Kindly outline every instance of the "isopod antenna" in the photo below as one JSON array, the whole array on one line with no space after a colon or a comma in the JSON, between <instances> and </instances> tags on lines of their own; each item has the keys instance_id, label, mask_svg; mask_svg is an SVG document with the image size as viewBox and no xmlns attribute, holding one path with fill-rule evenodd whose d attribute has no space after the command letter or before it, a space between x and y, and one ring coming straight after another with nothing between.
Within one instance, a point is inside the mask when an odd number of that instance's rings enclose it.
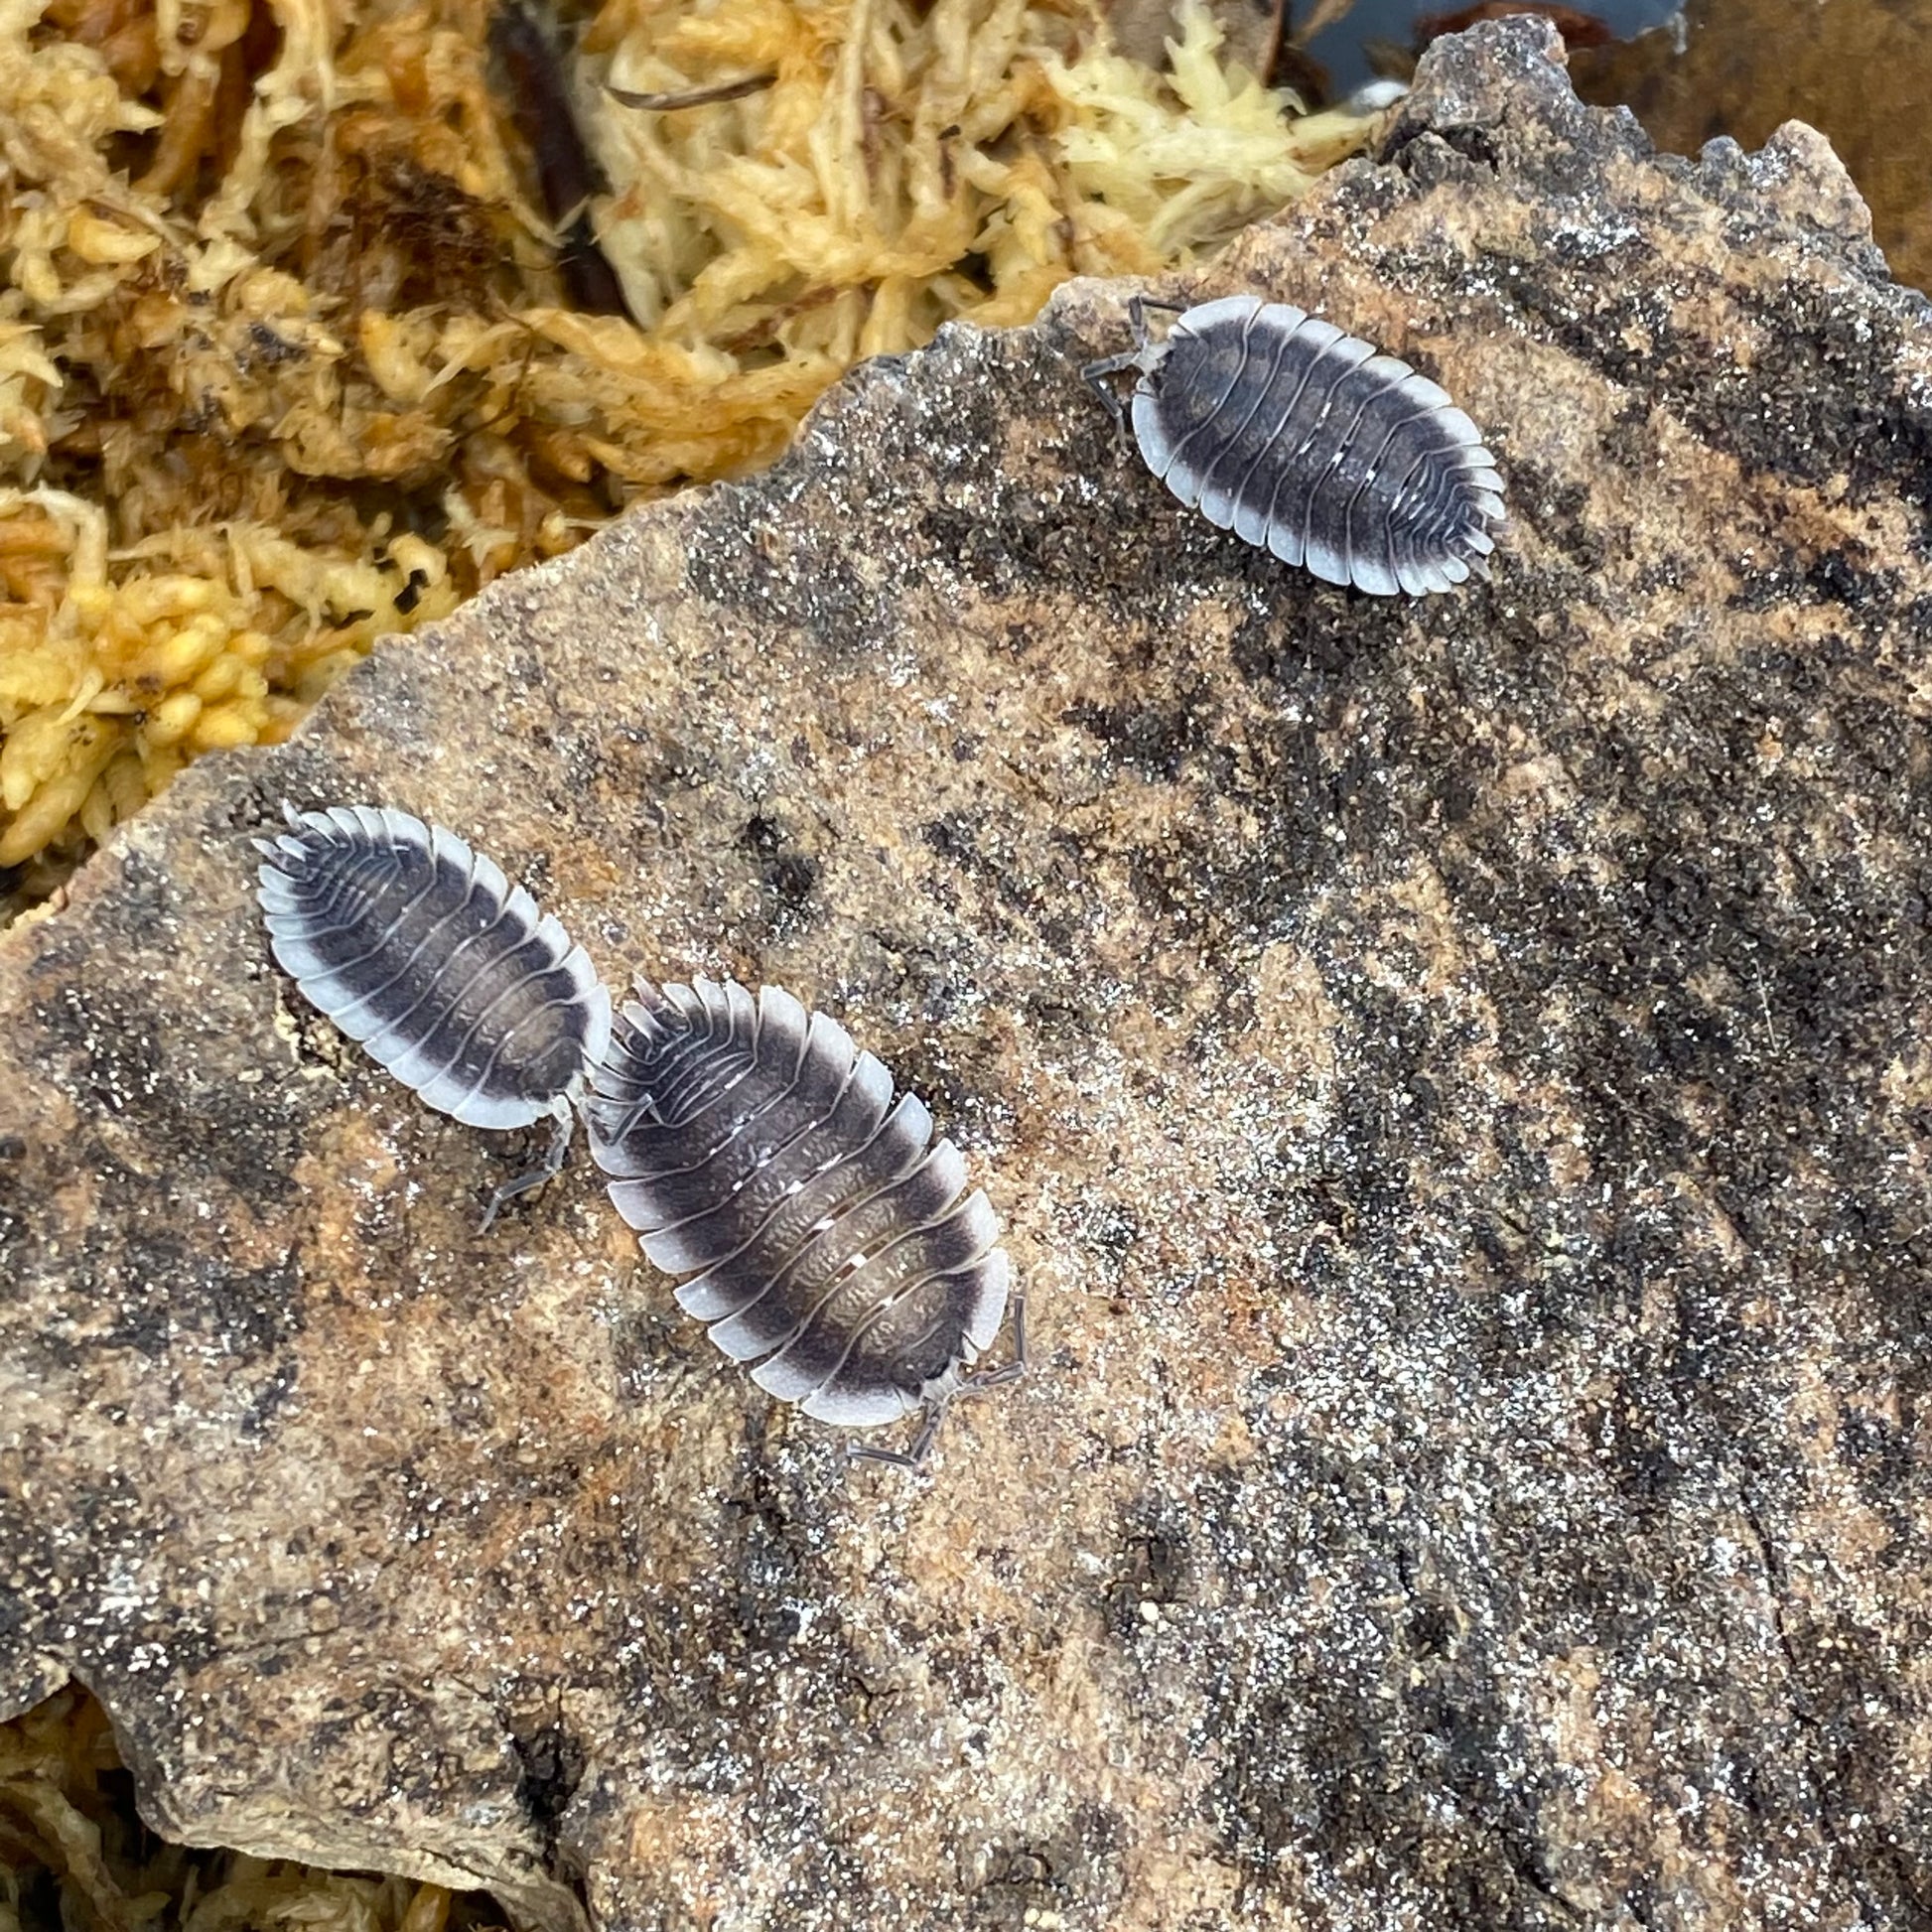
<instances>
[{"instance_id":1,"label":"isopod antenna","mask_svg":"<svg viewBox=\"0 0 1932 1932\"><path fill-rule=\"evenodd\" d=\"M1129 299L1127 310L1135 345L1130 349L1087 362L1080 372L1111 413L1117 431L1126 434L1127 417L1110 378L1131 367L1144 376L1151 374L1159 365L1165 353L1165 345L1155 341L1146 321L1148 310L1183 313L1186 304L1137 294Z\"/></svg>"},{"instance_id":2,"label":"isopod antenna","mask_svg":"<svg viewBox=\"0 0 1932 1932\"><path fill-rule=\"evenodd\" d=\"M573 1137L577 1117L586 1104L584 1094L559 1096L552 1106L552 1131L541 1160L493 1189L479 1227L480 1233L488 1231L501 1209L509 1202L544 1185L564 1169Z\"/></svg>"}]
</instances>

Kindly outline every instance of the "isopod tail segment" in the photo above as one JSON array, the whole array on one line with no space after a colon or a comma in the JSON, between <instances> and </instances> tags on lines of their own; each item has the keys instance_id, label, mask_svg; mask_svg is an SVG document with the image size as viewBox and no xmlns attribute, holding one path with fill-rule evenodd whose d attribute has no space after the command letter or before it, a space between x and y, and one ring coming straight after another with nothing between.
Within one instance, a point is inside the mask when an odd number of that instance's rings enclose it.
<instances>
[{"instance_id":1,"label":"isopod tail segment","mask_svg":"<svg viewBox=\"0 0 1932 1932\"><path fill-rule=\"evenodd\" d=\"M595 1067L609 1048L611 998L581 947L488 858L443 827L390 807L340 806L300 812L284 801L285 833L255 843L264 858L257 889L274 958L310 1003L429 1106L469 1126L503 1132L550 1121L550 1143L541 1162L493 1190L482 1226L487 1230L505 1203L538 1187L560 1170Z\"/></svg>"},{"instance_id":2,"label":"isopod tail segment","mask_svg":"<svg viewBox=\"0 0 1932 1932\"><path fill-rule=\"evenodd\" d=\"M1146 319L1150 310L1183 314L1188 304L1137 294L1128 299L1127 313L1135 344L1131 349L1089 361L1080 372L1110 412L1117 432L1127 434L1128 426L1125 410L1110 378L1132 367L1144 380L1158 368L1167 351L1165 343L1155 341Z\"/></svg>"},{"instance_id":3,"label":"isopod tail segment","mask_svg":"<svg viewBox=\"0 0 1932 1932\"><path fill-rule=\"evenodd\" d=\"M953 1403L963 1397L975 1397L993 1392L1017 1382L1027 1374L1030 1364L1026 1327L1026 1298L1023 1290L1013 1291L1010 1308L1015 1349L1011 1360L989 1368L982 1367L952 1376L948 1385L927 1395L925 1418L909 1449L901 1451L862 1443L847 1444L849 1460L873 1460L913 1471L921 1470L928 1459L940 1427Z\"/></svg>"}]
</instances>

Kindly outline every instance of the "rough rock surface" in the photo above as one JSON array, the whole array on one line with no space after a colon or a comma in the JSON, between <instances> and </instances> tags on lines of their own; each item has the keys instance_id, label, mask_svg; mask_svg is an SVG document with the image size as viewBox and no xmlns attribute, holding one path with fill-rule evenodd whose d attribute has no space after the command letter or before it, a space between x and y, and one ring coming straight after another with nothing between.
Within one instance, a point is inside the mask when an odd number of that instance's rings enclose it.
<instances>
[{"instance_id":1,"label":"rough rock surface","mask_svg":"<svg viewBox=\"0 0 1932 1932\"><path fill-rule=\"evenodd\" d=\"M355 674L288 749L202 764L0 953L0 1705L78 1675L111 1709L156 1824L183 1836L492 1885L534 1920L646 1928L1901 1926L1932 1914L1932 1486L1927 1467L1932 1064L1925 1023L1932 862L1932 317L1885 278L1845 176L1811 134L1662 163L1625 118L1579 108L1540 25L1517 22L1439 47L1378 162L1351 166L1210 277L1317 307L1436 372L1492 435L1520 532L1493 585L1419 604L1362 600L1286 571L1179 510L1113 437L1076 366L1121 340L1123 290L1077 286L1035 327L861 370L768 477L662 505ZM1036 1374L952 1418L925 1476L865 1465L721 1361L633 1251L585 1163L482 1236L477 1209L521 1151L431 1115L310 1016L264 960L246 840L281 798L383 798L440 817L524 874L604 965L777 980L832 1010L930 1097L987 1176L1031 1296Z\"/></svg>"},{"instance_id":2,"label":"rough rock surface","mask_svg":"<svg viewBox=\"0 0 1932 1932\"><path fill-rule=\"evenodd\" d=\"M1584 99L1628 104L1660 148L1689 153L1721 128L1752 147L1786 119L1801 118L1828 136L1871 210L1873 235L1899 280L1932 290L1932 113L1927 112L1927 48L1932 45L1932 0L1831 0L1831 4L1799 9L1781 0L1686 0L1680 16L1635 40L1572 53L1572 77Z\"/></svg>"}]
</instances>

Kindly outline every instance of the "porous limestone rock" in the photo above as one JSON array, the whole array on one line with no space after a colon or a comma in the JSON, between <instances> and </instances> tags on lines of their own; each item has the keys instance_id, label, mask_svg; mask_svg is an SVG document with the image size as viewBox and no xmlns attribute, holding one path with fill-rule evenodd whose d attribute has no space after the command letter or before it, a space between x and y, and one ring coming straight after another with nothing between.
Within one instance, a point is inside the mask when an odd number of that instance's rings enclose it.
<instances>
[{"instance_id":1,"label":"porous limestone rock","mask_svg":"<svg viewBox=\"0 0 1932 1932\"><path fill-rule=\"evenodd\" d=\"M644 1928L1908 1926L1932 1899L1932 1492L1927 1453L1932 838L1932 316L1885 276L1843 171L1805 129L1688 163L1654 159L1630 119L1579 107L1543 25L1514 21L1438 46L1382 145L1176 293L1251 289L1315 308L1434 373L1489 434L1517 526L1492 584L1422 602L1366 600L1286 570L1178 507L1116 435L1077 370L1123 341L1125 288L1079 284L1012 335L961 330L843 383L771 474L657 505L360 668L284 750L203 761L0 951L0 1707L78 1676L111 1710L153 1823L182 1837L491 1886L533 1923ZM935 1105L1003 1212L1034 1329L1031 1378L951 1416L926 1474L847 1462L841 1437L770 1403L678 1313L584 1162L481 1235L480 1206L526 1151L432 1115L304 1008L266 959L248 842L281 801L383 800L439 817L526 879L608 973L732 971L825 1006Z\"/></svg>"}]
</instances>

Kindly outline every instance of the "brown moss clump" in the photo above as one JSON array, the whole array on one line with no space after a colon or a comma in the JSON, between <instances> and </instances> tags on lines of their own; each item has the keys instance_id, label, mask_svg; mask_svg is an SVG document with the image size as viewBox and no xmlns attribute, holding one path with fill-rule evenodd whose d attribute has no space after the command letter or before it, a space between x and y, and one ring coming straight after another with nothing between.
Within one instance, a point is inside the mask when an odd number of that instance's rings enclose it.
<instances>
[{"instance_id":1,"label":"brown moss clump","mask_svg":"<svg viewBox=\"0 0 1932 1932\"><path fill-rule=\"evenodd\" d=\"M816 397L860 356L916 346L945 319L1017 324L1070 273L1153 272L1188 259L1301 189L1359 139L1362 124L1332 115L1301 119L1220 56L1206 12L1188 13L1167 76L1115 56L1085 0L606 0L560 72L611 187L588 209L631 314L580 313L558 275L557 231L527 198L530 162L492 92L483 0L17 0L0 14L0 909L36 895L199 752L283 738L320 691L378 636L440 616L504 569L566 550L631 499L768 463ZM750 81L738 97L664 111L621 105L609 88L681 96Z\"/></svg>"}]
</instances>

